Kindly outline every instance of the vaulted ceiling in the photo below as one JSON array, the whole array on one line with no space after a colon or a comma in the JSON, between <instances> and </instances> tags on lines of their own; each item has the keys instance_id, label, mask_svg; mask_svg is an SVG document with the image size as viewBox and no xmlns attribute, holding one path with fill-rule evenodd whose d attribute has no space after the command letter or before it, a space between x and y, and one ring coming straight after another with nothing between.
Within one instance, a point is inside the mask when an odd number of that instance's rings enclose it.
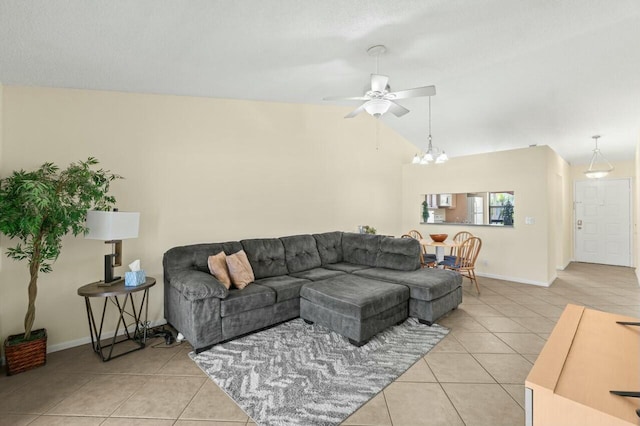
<instances>
[{"instance_id":1,"label":"vaulted ceiling","mask_svg":"<svg viewBox=\"0 0 640 426\"><path fill-rule=\"evenodd\" d=\"M438 92L432 100L432 121L434 144L446 150L450 157L546 143L573 164L588 163L593 146L592 135L601 133L600 146L607 159L615 161L631 159L640 134L640 2L636 0L369 0L237 0L114 0L102 2L79 0L1 0L0 5L0 82L5 85L27 85L323 104L325 96L362 95L377 64L365 51L372 45L383 44L389 51L379 58L379 73L389 75L392 90L435 84ZM412 112L399 119L387 113L381 120L417 146L416 150L426 148L428 104L426 97L398 101ZM358 103L331 103L345 106L345 114Z\"/></svg>"}]
</instances>

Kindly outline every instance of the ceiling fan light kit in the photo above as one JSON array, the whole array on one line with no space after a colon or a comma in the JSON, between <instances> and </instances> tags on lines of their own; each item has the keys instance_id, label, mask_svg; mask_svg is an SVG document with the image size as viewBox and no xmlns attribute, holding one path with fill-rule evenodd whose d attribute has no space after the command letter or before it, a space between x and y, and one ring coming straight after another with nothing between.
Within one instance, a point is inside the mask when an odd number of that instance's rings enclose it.
<instances>
[{"instance_id":1,"label":"ceiling fan light kit","mask_svg":"<svg viewBox=\"0 0 640 426\"><path fill-rule=\"evenodd\" d=\"M602 178L608 175L614 168L608 160L603 156L598 147L598 140L600 137L599 135L595 135L591 137L595 140L595 147L590 163L589 167L584 173L587 178L597 179Z\"/></svg>"},{"instance_id":2,"label":"ceiling fan light kit","mask_svg":"<svg viewBox=\"0 0 640 426\"><path fill-rule=\"evenodd\" d=\"M382 45L375 45L366 50L368 54L376 57L376 74L371 74L370 85L370 89L363 96L349 97L325 97L324 100L352 100L365 101L360 106L350 113L345 116L345 118L352 118L364 111L365 111L375 118L379 118L386 113L390 112L399 118L410 111L394 101L413 97L430 96L435 95L435 86L427 86L393 92L390 92L390 86L388 85L389 77L385 75L378 74L378 64L379 56L387 51L386 47Z\"/></svg>"},{"instance_id":3,"label":"ceiling fan light kit","mask_svg":"<svg viewBox=\"0 0 640 426\"><path fill-rule=\"evenodd\" d=\"M378 118L389 110L391 102L387 100L379 99L372 99L364 104L365 111L374 117Z\"/></svg>"}]
</instances>

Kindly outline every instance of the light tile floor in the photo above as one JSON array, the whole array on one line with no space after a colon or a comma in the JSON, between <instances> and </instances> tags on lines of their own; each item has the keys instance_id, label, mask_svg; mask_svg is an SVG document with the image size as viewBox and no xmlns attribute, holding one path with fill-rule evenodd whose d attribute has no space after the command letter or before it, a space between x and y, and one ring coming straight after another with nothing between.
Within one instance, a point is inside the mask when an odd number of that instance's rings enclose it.
<instances>
[{"instance_id":1,"label":"light tile floor","mask_svg":"<svg viewBox=\"0 0 640 426\"><path fill-rule=\"evenodd\" d=\"M640 318L640 290L633 269L590 264L572 263L549 288L545 288L485 278L479 280L482 293L479 297L468 281L464 282L464 302L457 310L438 321L452 332L428 354L344 422L349 425L468 425L524 425L524 380L566 303L586 305L592 308ZM48 365L13 377L0 376L0 425L155 425L242 426L254 424L188 357L189 345L166 348L162 341L156 340L145 349L105 363L100 362L87 345L49 354Z\"/></svg>"}]
</instances>

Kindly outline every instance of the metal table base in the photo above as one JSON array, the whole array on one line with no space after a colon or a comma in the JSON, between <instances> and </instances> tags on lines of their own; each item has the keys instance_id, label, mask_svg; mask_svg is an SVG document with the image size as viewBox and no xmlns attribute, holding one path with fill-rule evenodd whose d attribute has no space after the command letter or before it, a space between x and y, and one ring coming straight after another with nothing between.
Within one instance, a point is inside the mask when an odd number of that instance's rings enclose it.
<instances>
[{"instance_id":1,"label":"metal table base","mask_svg":"<svg viewBox=\"0 0 640 426\"><path fill-rule=\"evenodd\" d=\"M94 290L95 283L85 286L78 290L79 295L84 296L93 350L99 355L103 362L143 349L146 345L146 327L148 315L148 298L149 288L155 284L155 279L148 278L146 283L138 288L126 288L123 283L114 285L113 287L99 287ZM110 343L103 345L102 336L107 307L110 302L117 307L119 315L117 325ZM90 300L91 297L100 297L104 298L99 325L96 320ZM135 348L114 355L114 346L129 341L134 342ZM132 294L139 291L143 291L142 299L137 307ZM135 322L135 327L132 333L129 329L132 324L127 325L125 315L131 316ZM118 340L120 333L125 337ZM143 309L145 317L142 323ZM120 332L123 327L123 333Z\"/></svg>"}]
</instances>

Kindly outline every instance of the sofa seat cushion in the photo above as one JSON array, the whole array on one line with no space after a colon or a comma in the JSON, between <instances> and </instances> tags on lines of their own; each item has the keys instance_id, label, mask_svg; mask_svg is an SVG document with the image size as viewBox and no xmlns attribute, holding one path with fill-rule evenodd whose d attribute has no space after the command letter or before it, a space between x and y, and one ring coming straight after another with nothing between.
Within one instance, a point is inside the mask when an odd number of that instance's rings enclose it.
<instances>
[{"instance_id":1,"label":"sofa seat cushion","mask_svg":"<svg viewBox=\"0 0 640 426\"><path fill-rule=\"evenodd\" d=\"M400 285L368 279L348 274L325 280L307 284L301 290L301 298L305 299L312 303L349 317L360 319L365 319L392 308L408 300L409 296L409 291L407 287Z\"/></svg>"},{"instance_id":2,"label":"sofa seat cushion","mask_svg":"<svg viewBox=\"0 0 640 426\"><path fill-rule=\"evenodd\" d=\"M286 275L282 276L266 278L255 281L254 284L258 284L272 289L276 294L276 302L278 303L299 297L300 293L300 288L305 284L310 282L307 280Z\"/></svg>"},{"instance_id":3,"label":"sofa seat cushion","mask_svg":"<svg viewBox=\"0 0 640 426\"><path fill-rule=\"evenodd\" d=\"M294 273L311 269L316 268L321 266L321 260L316 245L316 241L312 235L297 235L296 236L282 237L280 239L284 245L286 262L289 273Z\"/></svg>"},{"instance_id":4,"label":"sofa seat cushion","mask_svg":"<svg viewBox=\"0 0 640 426\"><path fill-rule=\"evenodd\" d=\"M289 274L292 276L312 281L319 281L324 280L341 275L345 274L344 272L336 270L325 269L320 267L321 268L316 268L305 271Z\"/></svg>"},{"instance_id":5,"label":"sofa seat cushion","mask_svg":"<svg viewBox=\"0 0 640 426\"><path fill-rule=\"evenodd\" d=\"M276 292L268 287L253 283L243 289L233 289L229 290L228 295L225 299L221 301L221 317L224 317L272 305L276 303Z\"/></svg>"},{"instance_id":6,"label":"sofa seat cushion","mask_svg":"<svg viewBox=\"0 0 640 426\"><path fill-rule=\"evenodd\" d=\"M462 278L457 272L430 268L419 269L414 271L401 271L382 268L372 268L354 272L355 275L388 282L405 285L410 289L411 298L420 300L429 301L436 299L452 291L461 286Z\"/></svg>"},{"instance_id":7,"label":"sofa seat cushion","mask_svg":"<svg viewBox=\"0 0 640 426\"><path fill-rule=\"evenodd\" d=\"M352 273L359 270L367 269L371 268L370 266L354 264L345 262L339 262L341 263L327 264L322 266L327 269L345 272L348 273Z\"/></svg>"}]
</instances>

